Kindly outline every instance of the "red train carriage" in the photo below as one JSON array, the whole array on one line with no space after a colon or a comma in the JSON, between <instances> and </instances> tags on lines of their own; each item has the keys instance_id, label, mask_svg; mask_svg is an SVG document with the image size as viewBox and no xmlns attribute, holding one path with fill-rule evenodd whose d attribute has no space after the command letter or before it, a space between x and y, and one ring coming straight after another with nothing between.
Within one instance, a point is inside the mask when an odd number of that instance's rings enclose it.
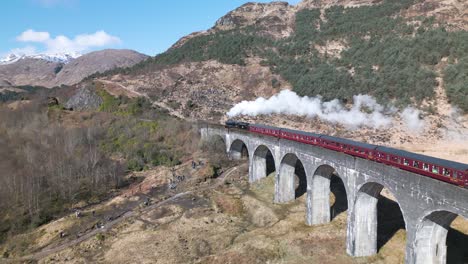
<instances>
[{"instance_id":1,"label":"red train carriage","mask_svg":"<svg viewBox=\"0 0 468 264\"><path fill-rule=\"evenodd\" d=\"M322 135L313 133L300 131L291 129L281 128L282 129L279 129L281 138L292 140L307 144L314 145L321 145L322 143L320 136Z\"/></svg>"},{"instance_id":2,"label":"red train carriage","mask_svg":"<svg viewBox=\"0 0 468 264\"><path fill-rule=\"evenodd\" d=\"M295 130L257 124L253 125L245 123L238 125L239 122L232 121L231 123L226 122L226 126L247 129L251 132L299 142L306 144L315 145L332 150L342 152L354 156L379 162L436 179L468 188L468 164L460 163L418 154L401 150L364 143L341 138Z\"/></svg>"},{"instance_id":3,"label":"red train carriage","mask_svg":"<svg viewBox=\"0 0 468 264\"><path fill-rule=\"evenodd\" d=\"M468 164L465 164L433 157L387 147L379 146L375 149L376 154L375 159L380 162L406 170L447 182L462 186L468 187Z\"/></svg>"},{"instance_id":4,"label":"red train carriage","mask_svg":"<svg viewBox=\"0 0 468 264\"><path fill-rule=\"evenodd\" d=\"M322 147L330 149L337 151L343 152L347 154L360 157L365 159L369 159L373 160L373 155L374 149L378 146L375 145L354 141L347 139L339 138L325 135L321 135L320 137L322 141Z\"/></svg>"},{"instance_id":5,"label":"red train carriage","mask_svg":"<svg viewBox=\"0 0 468 264\"><path fill-rule=\"evenodd\" d=\"M257 125L249 125L249 126L248 130L251 132L261 134L277 137L279 137L280 133L280 129L279 129L275 127L263 125L259 125L255 124Z\"/></svg>"}]
</instances>

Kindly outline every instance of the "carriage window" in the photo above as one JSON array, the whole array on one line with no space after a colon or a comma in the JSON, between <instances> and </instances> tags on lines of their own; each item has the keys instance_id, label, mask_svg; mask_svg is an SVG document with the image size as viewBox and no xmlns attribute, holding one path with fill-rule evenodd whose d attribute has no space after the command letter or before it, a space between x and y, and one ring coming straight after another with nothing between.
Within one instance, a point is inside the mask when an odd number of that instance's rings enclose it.
<instances>
[{"instance_id":1,"label":"carriage window","mask_svg":"<svg viewBox=\"0 0 468 264\"><path fill-rule=\"evenodd\" d=\"M423 168L425 171L429 171L429 165L425 163L423 163Z\"/></svg>"},{"instance_id":2,"label":"carriage window","mask_svg":"<svg viewBox=\"0 0 468 264\"><path fill-rule=\"evenodd\" d=\"M439 173L438 167L437 166L433 166L432 168L432 172L435 173Z\"/></svg>"},{"instance_id":3,"label":"carriage window","mask_svg":"<svg viewBox=\"0 0 468 264\"><path fill-rule=\"evenodd\" d=\"M413 167L419 167L419 163L417 161L413 161Z\"/></svg>"},{"instance_id":4,"label":"carriage window","mask_svg":"<svg viewBox=\"0 0 468 264\"><path fill-rule=\"evenodd\" d=\"M409 165L409 161L406 159L404 159L403 162L404 165L408 166Z\"/></svg>"},{"instance_id":5,"label":"carriage window","mask_svg":"<svg viewBox=\"0 0 468 264\"><path fill-rule=\"evenodd\" d=\"M443 168L442 172L443 170L443 175L446 176L450 176L450 170L449 170L445 168Z\"/></svg>"}]
</instances>

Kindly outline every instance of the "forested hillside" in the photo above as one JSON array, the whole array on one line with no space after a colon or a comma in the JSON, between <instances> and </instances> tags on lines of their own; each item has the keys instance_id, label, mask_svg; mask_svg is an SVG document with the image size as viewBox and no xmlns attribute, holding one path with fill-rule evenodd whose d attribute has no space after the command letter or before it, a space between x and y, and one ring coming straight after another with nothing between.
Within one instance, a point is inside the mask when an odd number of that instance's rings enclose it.
<instances>
[{"instance_id":1,"label":"forested hillside","mask_svg":"<svg viewBox=\"0 0 468 264\"><path fill-rule=\"evenodd\" d=\"M0 168L2 172L0 179L0 245L9 237L41 225L82 206L99 202L112 195L114 191L131 183L126 175L130 172L139 171L157 166L175 166L198 146L192 135L191 124L176 119L152 107L145 98L114 97L104 90L89 83L88 89L96 90L103 102L95 111L80 112L64 110L61 104L47 105L47 97L73 92L72 87L56 89L48 89L37 87L23 87L29 94L18 96L28 96L28 100L20 101L10 104L0 104Z\"/></svg>"},{"instance_id":2,"label":"forested hillside","mask_svg":"<svg viewBox=\"0 0 468 264\"><path fill-rule=\"evenodd\" d=\"M420 105L423 101L433 99L435 95L436 77L443 77L448 98L453 104L468 112L468 70L468 31L448 31L442 23L431 17L420 17L406 18L399 15L418 1L414 0L386 0L376 5L353 7L333 6L323 10L315 9L299 9L295 15L294 34L285 38L274 38L264 34L259 34L267 29L264 23L238 27L228 30L212 30L205 34L199 34L155 57L128 69L119 69L108 73L138 74L185 62L204 61L213 59L223 63L245 65L249 58L261 58L262 64L269 66L272 71L287 80L298 94L310 96L322 95L326 99L338 98L345 101L360 93L373 95L381 102L387 103L391 101L400 106L412 104Z\"/></svg>"}]
</instances>

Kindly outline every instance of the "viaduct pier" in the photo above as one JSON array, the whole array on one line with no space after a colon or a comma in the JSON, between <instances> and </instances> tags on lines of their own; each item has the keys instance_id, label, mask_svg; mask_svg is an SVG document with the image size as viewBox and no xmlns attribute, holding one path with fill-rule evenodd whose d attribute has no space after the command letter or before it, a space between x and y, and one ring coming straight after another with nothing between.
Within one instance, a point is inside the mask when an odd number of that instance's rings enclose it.
<instances>
[{"instance_id":1,"label":"viaduct pier","mask_svg":"<svg viewBox=\"0 0 468 264\"><path fill-rule=\"evenodd\" d=\"M468 220L468 189L466 189L394 167L319 147L288 140L215 125L200 125L202 139L209 140L213 137L220 137L226 145L226 150L233 159L239 159L245 152L249 161L249 181L254 182L267 176L267 159L274 160L275 176L275 203L286 203L295 199L298 184L302 186L306 194L306 224L311 225L323 224L331 221L330 185L332 177L338 177L343 182L347 200L347 227L346 250L350 256L370 256L377 253L378 248L377 233L378 222L377 205L381 191L385 188L392 194L401 211L406 231L406 250L405 263L412 264L446 263L447 255L446 237L451 223L458 215ZM306 179L299 182L296 177L297 164L301 164Z\"/></svg>"}]
</instances>

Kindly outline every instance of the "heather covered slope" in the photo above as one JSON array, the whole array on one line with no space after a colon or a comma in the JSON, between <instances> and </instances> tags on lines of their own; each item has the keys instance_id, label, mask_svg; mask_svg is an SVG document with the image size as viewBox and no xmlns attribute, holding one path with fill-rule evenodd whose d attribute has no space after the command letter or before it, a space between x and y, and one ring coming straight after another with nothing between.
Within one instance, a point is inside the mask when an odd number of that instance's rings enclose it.
<instances>
[{"instance_id":1,"label":"heather covered slope","mask_svg":"<svg viewBox=\"0 0 468 264\"><path fill-rule=\"evenodd\" d=\"M402 0L395 1L385 0L381 1L304 1L296 6L280 3L262 4L248 3L220 18L212 29L185 37L166 52L139 64L128 70L118 70L107 73L106 78L122 73L126 79L137 80L141 78L157 79L163 68L176 69L180 64L198 62L205 63L214 60L226 65L250 66L256 64L267 67L287 82L298 94L312 96L321 95L330 100L336 98L347 102L358 93L373 95L381 102L393 102L397 105L414 105L427 108L433 106L439 76L444 80L444 87L451 104L467 111L468 107L466 99L468 95L466 69L468 33L465 28L467 20L459 18L459 13L466 9L465 5L446 1L439 3L430 1ZM142 89L158 88L157 83L152 82ZM277 80L272 80L271 86L278 85Z\"/></svg>"}]
</instances>

